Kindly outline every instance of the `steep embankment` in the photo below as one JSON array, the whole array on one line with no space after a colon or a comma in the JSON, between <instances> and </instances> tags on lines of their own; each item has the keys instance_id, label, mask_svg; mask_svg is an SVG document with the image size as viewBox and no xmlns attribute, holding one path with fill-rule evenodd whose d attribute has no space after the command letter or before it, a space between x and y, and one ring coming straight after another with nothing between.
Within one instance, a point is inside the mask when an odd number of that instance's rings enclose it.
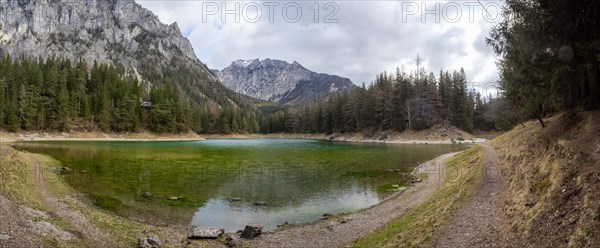
<instances>
[{"instance_id":1,"label":"steep embankment","mask_svg":"<svg viewBox=\"0 0 600 248\"><path fill-rule=\"evenodd\" d=\"M538 122L529 122L497 138L491 142L498 152L500 165L505 181L506 202L504 211L509 215L513 230L522 233L527 242L539 247L555 247L559 246L580 247L600 247L600 112L578 112L571 111L547 119L547 127L542 129Z\"/></svg>"}]
</instances>

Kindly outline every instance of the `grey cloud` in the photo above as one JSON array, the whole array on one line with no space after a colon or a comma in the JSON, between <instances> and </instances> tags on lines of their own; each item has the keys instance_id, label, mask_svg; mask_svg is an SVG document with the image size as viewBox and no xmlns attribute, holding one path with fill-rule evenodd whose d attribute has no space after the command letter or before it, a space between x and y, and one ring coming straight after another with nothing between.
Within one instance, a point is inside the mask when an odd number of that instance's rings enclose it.
<instances>
[{"instance_id":1,"label":"grey cloud","mask_svg":"<svg viewBox=\"0 0 600 248\"><path fill-rule=\"evenodd\" d=\"M466 22L454 23L428 21L423 23L419 14L403 17L402 2L384 1L379 2L359 1L335 2L340 9L334 17L339 23L323 23L326 11L322 9L325 2L320 2L319 22L315 23L313 13L309 8L315 2L305 1L298 2L303 11L303 17L296 23L284 22L281 12L275 13L275 22L270 23L267 16L262 16L261 21L254 23L228 21L222 24L219 16L214 17L206 23L202 22L202 2L194 1L140 1L142 5L155 12L163 22L177 21L182 30L190 31L188 36L191 41L200 60L217 69L224 68L237 59L264 58L268 57L290 61L297 61L311 70L339 75L350 78L357 84L370 81L380 72L404 65L410 69L418 52L426 61L427 70L437 72L441 68L457 69L464 66L469 78L480 80L496 80L498 76L494 65L495 55L480 42L488 35L490 24L480 21L473 23Z\"/></svg>"}]
</instances>

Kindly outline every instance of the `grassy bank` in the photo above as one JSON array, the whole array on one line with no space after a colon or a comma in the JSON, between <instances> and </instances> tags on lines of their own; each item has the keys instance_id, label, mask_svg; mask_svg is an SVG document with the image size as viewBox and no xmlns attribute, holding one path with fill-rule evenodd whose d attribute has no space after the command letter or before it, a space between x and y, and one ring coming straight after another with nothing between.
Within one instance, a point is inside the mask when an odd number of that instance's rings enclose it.
<instances>
[{"instance_id":1,"label":"grassy bank","mask_svg":"<svg viewBox=\"0 0 600 248\"><path fill-rule=\"evenodd\" d=\"M48 156L17 151L7 146L0 146L0 193L19 206L18 213L1 213L0 216L11 214L20 215L32 228L26 230L32 232L14 237L19 243L23 239L39 239L49 247L86 247L93 243L67 220L61 218L54 213L61 210L72 211L105 234L111 243L119 247L137 247L138 239L146 232L151 233L172 244L168 246L179 246L185 234L184 230L177 230L175 235L172 228L164 228L148 225L120 217L95 207L89 202L88 198L79 194L63 181L55 171L61 166L59 162ZM44 186L49 194L57 199L65 209L57 209L49 204L40 192L40 180L44 180ZM30 216L29 212L39 213Z\"/></svg>"},{"instance_id":2,"label":"grassy bank","mask_svg":"<svg viewBox=\"0 0 600 248\"><path fill-rule=\"evenodd\" d=\"M545 119L546 127L542 128L538 121L530 121L495 139L491 143L498 152L501 169L506 181L507 199L505 212L511 217L512 229L522 234L529 242L541 247L563 246L568 247L600 247L600 112L567 111Z\"/></svg>"},{"instance_id":3,"label":"grassy bank","mask_svg":"<svg viewBox=\"0 0 600 248\"><path fill-rule=\"evenodd\" d=\"M364 238L357 241L353 247L410 247L421 246L428 243L434 237L439 233L448 222L453 214L468 198L473 189L480 178L482 170L482 148L478 146L469 149L450 159L442 176L445 180L442 186L434 193L422 204L409 212L399 219L394 221L385 227Z\"/></svg>"}]
</instances>

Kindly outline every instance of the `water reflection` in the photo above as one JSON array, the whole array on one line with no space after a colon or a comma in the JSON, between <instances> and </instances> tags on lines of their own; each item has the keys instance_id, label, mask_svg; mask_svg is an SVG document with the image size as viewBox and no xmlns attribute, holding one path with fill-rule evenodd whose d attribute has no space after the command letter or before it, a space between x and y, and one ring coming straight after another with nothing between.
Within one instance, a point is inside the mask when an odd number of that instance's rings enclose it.
<instances>
[{"instance_id":1,"label":"water reflection","mask_svg":"<svg viewBox=\"0 0 600 248\"><path fill-rule=\"evenodd\" d=\"M215 198L208 201L204 206L199 208L193 217L192 224L199 226L212 227L220 227L225 228L226 232L235 232L243 229L245 225L250 223L259 224L267 231L275 229L279 225L287 222L291 224L304 223L308 221L319 219L324 213L333 214L339 214L344 212L357 210L369 207L378 203L380 200L379 196L369 187L363 187L356 185L348 188L327 191L304 200L299 204L293 204L283 207L271 206L267 201L265 206L259 206L254 203L240 199Z\"/></svg>"},{"instance_id":2,"label":"water reflection","mask_svg":"<svg viewBox=\"0 0 600 248\"><path fill-rule=\"evenodd\" d=\"M197 225L223 227L230 231L235 231L252 222L257 222L269 230L284 222L295 223L309 222L319 218L325 213L334 214L368 207L379 202L379 197L385 197L389 185L403 184L403 179L398 173L409 172L417 164L448 152L462 150L467 146L459 145L421 145L359 144L287 139L250 139L238 140L219 139L199 142L26 142L12 144L15 148L50 155L72 170L61 177L77 190L88 195L97 206L127 217L159 224L175 223L185 225L192 223ZM268 205L259 207L253 204L258 201L264 201ZM226 198L241 198L230 203Z\"/></svg>"}]
</instances>

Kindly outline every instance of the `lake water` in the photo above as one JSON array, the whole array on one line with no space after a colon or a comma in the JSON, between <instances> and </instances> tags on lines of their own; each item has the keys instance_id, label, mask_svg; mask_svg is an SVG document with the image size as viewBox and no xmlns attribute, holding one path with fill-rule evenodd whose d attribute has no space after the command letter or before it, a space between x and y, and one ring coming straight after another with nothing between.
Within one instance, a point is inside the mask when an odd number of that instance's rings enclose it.
<instances>
[{"instance_id":1,"label":"lake water","mask_svg":"<svg viewBox=\"0 0 600 248\"><path fill-rule=\"evenodd\" d=\"M262 224L266 230L271 230L283 223L305 223L319 219L324 213L335 214L363 209L378 203L395 190L397 186L407 183L410 178L401 176L399 172L410 172L416 165L445 153L462 150L465 145L409 145L387 144L361 144L295 139L213 139L204 141L182 142L25 142L14 144L15 148L31 152L49 154L71 170L60 173L72 187L88 195L97 206L127 217L155 224L171 223L224 228L229 232L235 232L250 223ZM57 173L56 169L45 173Z\"/></svg>"}]
</instances>

